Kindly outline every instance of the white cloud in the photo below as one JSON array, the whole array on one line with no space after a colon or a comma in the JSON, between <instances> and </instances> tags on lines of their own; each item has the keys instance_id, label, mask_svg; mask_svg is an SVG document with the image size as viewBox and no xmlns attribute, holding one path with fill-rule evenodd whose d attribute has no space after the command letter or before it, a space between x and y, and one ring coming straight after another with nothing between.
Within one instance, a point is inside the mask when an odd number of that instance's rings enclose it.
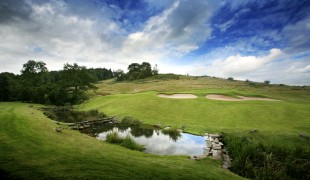
<instances>
[{"instance_id":1,"label":"white cloud","mask_svg":"<svg viewBox=\"0 0 310 180\"><path fill-rule=\"evenodd\" d=\"M154 64L160 61L182 56L198 48L200 43L209 38L211 30L209 26L208 21L216 5L202 1L189 1L183 0L167 3L159 6L167 8L160 13L148 19L142 30L129 34L125 31L120 23L114 20L115 16L119 17L120 12L116 13L115 11L121 11L107 5L102 7L99 14L93 13L92 11L75 8L72 4L68 4L63 1L53 1L37 4L31 1L26 1L29 8L29 18L25 19L18 18L10 23L0 25L0 37L4 43L0 43L0 58L1 64L0 71L11 71L17 73L21 68L23 63L30 59L45 61L50 70L61 69L64 63L68 62L71 63L76 62L82 65L87 65L91 67L110 65L117 68L122 68L132 62L137 62L148 61ZM85 8L95 8L85 6Z\"/></svg>"},{"instance_id":2,"label":"white cloud","mask_svg":"<svg viewBox=\"0 0 310 180\"><path fill-rule=\"evenodd\" d=\"M166 9L161 13L150 18L146 23L142 31L136 32L129 35L123 46L123 50L125 53L130 52L136 52L140 53L145 51L149 54L156 54L157 60L162 59L166 56L172 56L179 57L198 48L199 44L210 37L211 29L208 21L216 7L215 5L204 1L175 1L172 6Z\"/></svg>"},{"instance_id":3,"label":"white cloud","mask_svg":"<svg viewBox=\"0 0 310 180\"><path fill-rule=\"evenodd\" d=\"M219 59L214 61L208 66L206 68L206 72L208 72L213 75L218 76L226 77L229 76L238 76L242 74L257 70L262 67L271 62L278 59L279 57L283 56L283 52L279 49L271 49L268 55L260 57L252 56L242 56L238 54L233 56L229 56L229 57L223 60Z\"/></svg>"}]
</instances>

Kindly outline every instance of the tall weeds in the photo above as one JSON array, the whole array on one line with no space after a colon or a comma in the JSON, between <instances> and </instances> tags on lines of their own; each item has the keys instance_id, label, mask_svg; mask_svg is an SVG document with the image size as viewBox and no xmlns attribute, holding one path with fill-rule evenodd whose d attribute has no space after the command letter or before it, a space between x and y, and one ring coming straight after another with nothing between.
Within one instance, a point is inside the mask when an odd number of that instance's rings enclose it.
<instances>
[{"instance_id":1,"label":"tall weeds","mask_svg":"<svg viewBox=\"0 0 310 180\"><path fill-rule=\"evenodd\" d=\"M262 179L310 179L310 150L301 147L297 147L293 149L287 147L269 146L254 142L246 136L238 137L225 136L224 141L229 152L233 160L231 170L236 173L242 176L247 178Z\"/></svg>"}]
</instances>

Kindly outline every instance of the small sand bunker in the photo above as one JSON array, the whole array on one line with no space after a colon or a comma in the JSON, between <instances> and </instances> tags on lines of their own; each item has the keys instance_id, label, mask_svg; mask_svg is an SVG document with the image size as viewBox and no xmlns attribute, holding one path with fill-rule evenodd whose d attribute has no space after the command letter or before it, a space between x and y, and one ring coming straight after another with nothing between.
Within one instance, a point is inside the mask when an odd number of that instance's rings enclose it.
<instances>
[{"instance_id":1,"label":"small sand bunker","mask_svg":"<svg viewBox=\"0 0 310 180\"><path fill-rule=\"evenodd\" d=\"M167 98L182 99L193 99L198 97L192 94L174 94L170 95L164 94L159 94L156 96L163 98Z\"/></svg>"},{"instance_id":2,"label":"small sand bunker","mask_svg":"<svg viewBox=\"0 0 310 180\"><path fill-rule=\"evenodd\" d=\"M213 94L208 94L210 95L206 95L206 98L214 100L231 101L242 101L251 100L268 101L281 101L279 100L267 98L253 97L237 96L239 98L235 98L223 95Z\"/></svg>"}]
</instances>

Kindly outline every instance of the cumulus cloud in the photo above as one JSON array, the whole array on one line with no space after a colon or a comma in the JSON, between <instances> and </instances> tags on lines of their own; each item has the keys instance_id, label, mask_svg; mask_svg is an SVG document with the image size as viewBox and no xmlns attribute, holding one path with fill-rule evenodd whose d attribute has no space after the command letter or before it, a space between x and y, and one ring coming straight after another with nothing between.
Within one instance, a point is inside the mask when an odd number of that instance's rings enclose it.
<instances>
[{"instance_id":1,"label":"cumulus cloud","mask_svg":"<svg viewBox=\"0 0 310 180\"><path fill-rule=\"evenodd\" d=\"M260 57L250 56L242 56L238 54L233 56L229 56L229 57L223 60L218 59L214 61L208 66L206 68L209 73L212 74L220 76L236 76L253 71L255 71L269 63L275 60L284 55L282 51L279 49L271 49L268 55Z\"/></svg>"},{"instance_id":2,"label":"cumulus cloud","mask_svg":"<svg viewBox=\"0 0 310 180\"><path fill-rule=\"evenodd\" d=\"M188 1L176 1L168 8L158 15L151 17L147 22L142 31L137 32L130 34L124 43L124 47L129 51L150 50L154 53L158 53L164 55L171 55L181 56L198 48L199 43L203 42L210 37L211 29L208 21L217 5L204 1Z\"/></svg>"},{"instance_id":3,"label":"cumulus cloud","mask_svg":"<svg viewBox=\"0 0 310 180\"><path fill-rule=\"evenodd\" d=\"M66 62L72 63L77 62L82 65L99 66L111 65L117 68L122 68L134 61L148 61L155 63L163 59L168 59L172 57L179 57L198 48L200 43L206 40L210 35L211 30L209 26L208 21L215 7L215 3L200 1L194 1L182 0L163 4L158 6L165 8L162 12L149 18L140 30L132 33L124 27L125 22L115 21L115 18L119 19L123 14L119 8L104 2L100 7L95 9L99 14L90 10L96 8L90 5L85 5L82 0L79 5L69 4L64 1L50 1L39 3L32 1L18 1L16 9L21 9L25 6L25 11L15 11L12 3L6 4L8 16L17 20L12 23L8 23L0 25L0 37L4 43L0 44L0 57L1 61L7 61L11 63L0 67L0 71L4 71L9 70L15 72L19 71L21 65L29 59L41 60L45 61L50 69L61 69L63 64ZM83 8L77 8L82 4ZM28 17L23 19L22 16ZM13 22L7 18L9 22Z\"/></svg>"}]
</instances>

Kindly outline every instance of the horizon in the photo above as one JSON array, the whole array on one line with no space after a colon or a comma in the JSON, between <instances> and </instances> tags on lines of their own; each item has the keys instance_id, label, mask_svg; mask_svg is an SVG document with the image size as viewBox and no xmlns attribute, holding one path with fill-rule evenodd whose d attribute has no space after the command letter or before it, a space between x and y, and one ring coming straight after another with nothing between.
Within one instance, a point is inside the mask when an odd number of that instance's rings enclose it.
<instances>
[{"instance_id":1,"label":"horizon","mask_svg":"<svg viewBox=\"0 0 310 180\"><path fill-rule=\"evenodd\" d=\"M197 76L212 76L222 78L232 77L236 80L247 80L261 82L268 80L273 84L302 85L310 85L310 26L310 1L304 0L282 0L278 0L253 2L248 0L233 1L199 0L195 1L181 0L176 1L136 0L123 1L119 0L106 0L78 1L68 0L52 1L26 0L5 0L0 3L1 16L0 21L0 36L2 40L0 47L0 72L6 72L19 73L23 66L28 60L44 61L49 71L62 69L65 63L76 64L90 68L105 68L115 70L120 69L127 71L128 64L147 62L158 65L159 73L170 73Z\"/></svg>"}]
</instances>

